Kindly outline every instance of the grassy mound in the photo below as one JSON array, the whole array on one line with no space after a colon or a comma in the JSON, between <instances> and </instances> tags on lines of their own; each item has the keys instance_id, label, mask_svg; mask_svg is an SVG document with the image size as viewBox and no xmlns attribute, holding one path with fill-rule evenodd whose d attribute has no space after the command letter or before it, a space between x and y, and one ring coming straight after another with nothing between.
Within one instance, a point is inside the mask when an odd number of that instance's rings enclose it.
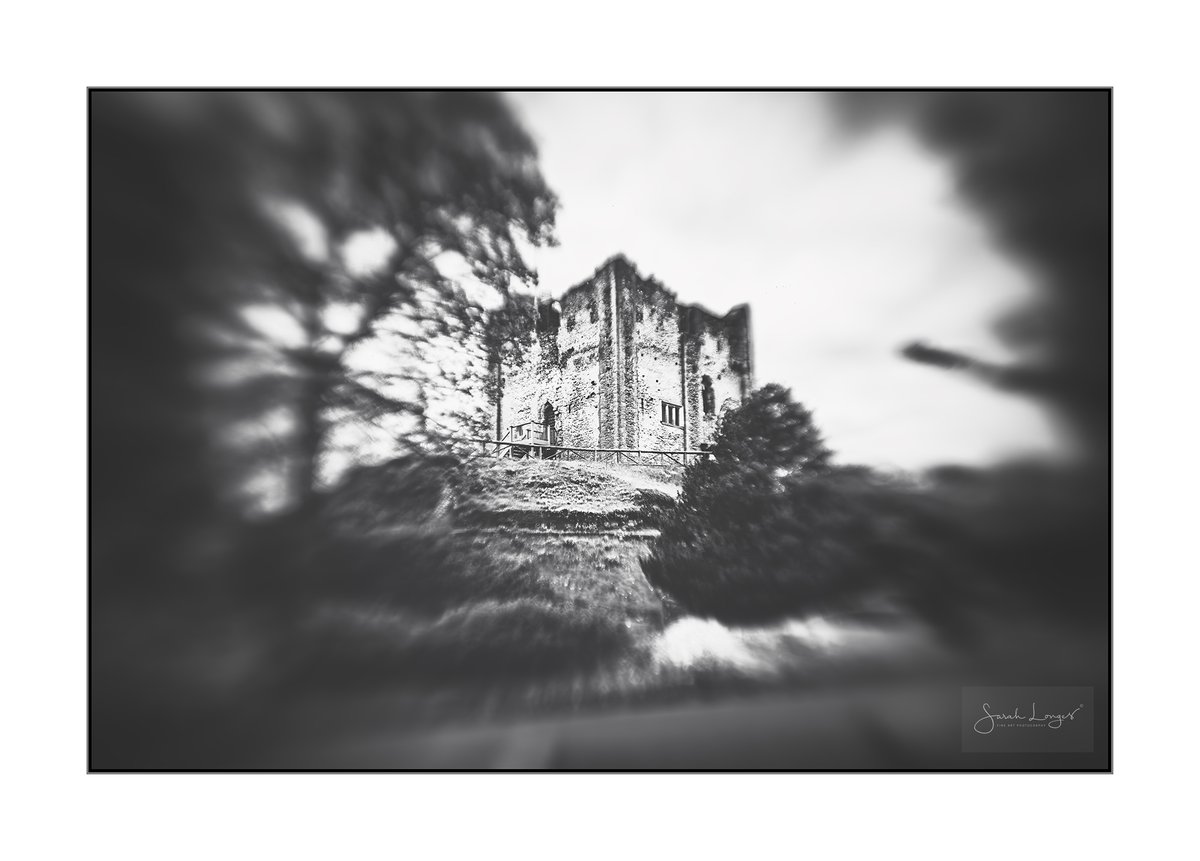
<instances>
[{"instance_id":1,"label":"grassy mound","mask_svg":"<svg viewBox=\"0 0 1200 861\"><path fill-rule=\"evenodd\" d=\"M476 462L458 476L455 489L455 515L460 522L482 525L502 523L527 527L593 528L603 530L652 526L658 511L671 504L678 491L681 471L664 468L624 466L578 462L497 460Z\"/></svg>"}]
</instances>

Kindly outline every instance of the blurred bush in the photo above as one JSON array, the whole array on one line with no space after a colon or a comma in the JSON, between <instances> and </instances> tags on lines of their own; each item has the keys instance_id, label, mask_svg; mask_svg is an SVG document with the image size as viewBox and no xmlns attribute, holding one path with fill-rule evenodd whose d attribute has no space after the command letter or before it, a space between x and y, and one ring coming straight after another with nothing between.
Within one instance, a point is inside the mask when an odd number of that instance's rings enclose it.
<instances>
[{"instance_id":1,"label":"blurred bush","mask_svg":"<svg viewBox=\"0 0 1200 861\"><path fill-rule=\"evenodd\" d=\"M497 682L584 671L629 646L630 634L616 621L541 600L524 598L515 600L472 602L431 619L399 612L339 610L325 612L314 619L304 643L309 654L302 668L308 683L327 687L413 683L432 685L465 682Z\"/></svg>"},{"instance_id":2,"label":"blurred bush","mask_svg":"<svg viewBox=\"0 0 1200 861\"><path fill-rule=\"evenodd\" d=\"M731 623L762 623L816 611L840 609L871 594L923 591L931 580L944 578L945 552L932 538L937 528L935 511L913 487L867 471L829 469L818 475L775 477L756 464L705 463L689 470L680 506L669 519L643 566L649 580L691 612Z\"/></svg>"},{"instance_id":3,"label":"blurred bush","mask_svg":"<svg viewBox=\"0 0 1200 861\"><path fill-rule=\"evenodd\" d=\"M316 506L264 525L256 533L243 567L257 588L243 603L262 611L263 630L272 632L271 665L264 680L287 698L322 697L336 688L399 690L410 684L422 690L461 685L460 694L485 681L533 677L567 671L583 672L630 645L623 617L568 598L553 588L547 569L536 560L498 552L489 533L455 533L454 486L472 473L470 467L450 457L411 455L378 466L358 468Z\"/></svg>"},{"instance_id":4,"label":"blurred bush","mask_svg":"<svg viewBox=\"0 0 1200 861\"><path fill-rule=\"evenodd\" d=\"M661 534L642 566L650 582L685 611L735 624L757 624L818 612L856 612L868 606L892 606L923 618L949 639L962 644L981 634L981 617L1010 615L1028 618L1041 614L1064 622L1103 625L1107 618L1107 497L1094 472L1041 463L1009 464L986 470L942 468L921 479L890 476L864 467L831 467L811 421L796 422L777 392L756 395L722 422L715 448L726 457L688 467L678 505L664 516Z\"/></svg>"}]
</instances>

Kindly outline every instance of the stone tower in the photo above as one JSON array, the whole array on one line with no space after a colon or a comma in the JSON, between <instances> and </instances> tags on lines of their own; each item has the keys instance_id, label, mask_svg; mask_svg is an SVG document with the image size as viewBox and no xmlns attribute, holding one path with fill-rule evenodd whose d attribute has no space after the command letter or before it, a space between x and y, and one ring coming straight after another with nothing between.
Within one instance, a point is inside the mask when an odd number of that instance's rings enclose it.
<instances>
[{"instance_id":1,"label":"stone tower","mask_svg":"<svg viewBox=\"0 0 1200 861\"><path fill-rule=\"evenodd\" d=\"M554 444L589 448L695 450L712 439L718 418L725 410L740 403L753 388L748 305L738 305L721 318L696 305L683 304L657 281L642 278L629 260L618 254L601 265L590 278L568 290L561 299L540 304L534 345L520 359L501 368L496 413L501 436L514 426L534 421L552 429Z\"/></svg>"}]
</instances>

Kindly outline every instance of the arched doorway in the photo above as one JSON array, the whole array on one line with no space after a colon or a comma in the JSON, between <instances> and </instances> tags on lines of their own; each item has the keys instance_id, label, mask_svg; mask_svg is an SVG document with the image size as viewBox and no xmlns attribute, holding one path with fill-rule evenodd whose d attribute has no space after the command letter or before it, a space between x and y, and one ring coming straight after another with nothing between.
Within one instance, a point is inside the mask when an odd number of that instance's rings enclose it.
<instances>
[{"instance_id":1,"label":"arched doorway","mask_svg":"<svg viewBox=\"0 0 1200 861\"><path fill-rule=\"evenodd\" d=\"M543 428L547 440L550 445L558 445L555 423L555 412L553 406L547 401L543 410L542 420Z\"/></svg>"}]
</instances>

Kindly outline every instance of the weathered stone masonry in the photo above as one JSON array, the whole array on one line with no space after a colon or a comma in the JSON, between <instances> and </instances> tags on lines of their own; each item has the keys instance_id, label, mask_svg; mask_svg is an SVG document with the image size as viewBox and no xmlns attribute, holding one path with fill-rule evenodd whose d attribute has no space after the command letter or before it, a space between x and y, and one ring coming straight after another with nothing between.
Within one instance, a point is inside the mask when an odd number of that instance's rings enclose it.
<instances>
[{"instance_id":1,"label":"weathered stone masonry","mask_svg":"<svg viewBox=\"0 0 1200 861\"><path fill-rule=\"evenodd\" d=\"M535 342L521 358L502 368L497 411L502 433L514 425L553 419L556 442L560 445L603 448L693 450L711 441L719 415L745 398L753 387L748 306L738 305L721 318L696 305L683 304L659 282L641 277L632 263L619 254L598 267L592 277L568 290L561 299L540 304Z\"/></svg>"}]
</instances>

